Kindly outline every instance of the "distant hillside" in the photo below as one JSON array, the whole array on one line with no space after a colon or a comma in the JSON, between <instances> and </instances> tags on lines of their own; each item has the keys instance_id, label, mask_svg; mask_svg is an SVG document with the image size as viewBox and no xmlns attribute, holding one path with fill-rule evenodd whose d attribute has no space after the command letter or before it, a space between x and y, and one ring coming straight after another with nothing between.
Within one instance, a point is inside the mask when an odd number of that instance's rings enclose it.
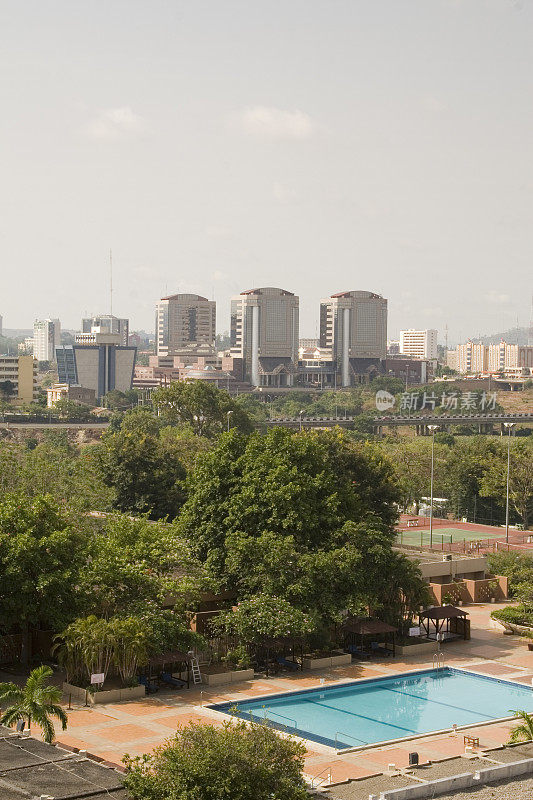
<instances>
[{"instance_id":1,"label":"distant hillside","mask_svg":"<svg viewBox=\"0 0 533 800\"><path fill-rule=\"evenodd\" d=\"M510 344L528 345L529 328L525 327L516 327L497 334L483 336L479 338L472 338L472 341L477 343L482 342L486 344L496 344L503 340Z\"/></svg>"}]
</instances>

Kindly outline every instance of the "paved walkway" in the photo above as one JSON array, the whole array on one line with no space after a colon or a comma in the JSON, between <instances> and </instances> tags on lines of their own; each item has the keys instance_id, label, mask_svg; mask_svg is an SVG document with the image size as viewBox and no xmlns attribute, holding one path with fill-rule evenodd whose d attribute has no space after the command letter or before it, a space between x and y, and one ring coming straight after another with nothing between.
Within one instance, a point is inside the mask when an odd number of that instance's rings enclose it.
<instances>
[{"instance_id":1,"label":"paved walkway","mask_svg":"<svg viewBox=\"0 0 533 800\"><path fill-rule=\"evenodd\" d=\"M119 765L124 754L137 755L150 752L174 733L176 729L192 721L220 725L227 717L203 707L203 703L231 700L239 701L274 692L319 686L321 678L329 685L342 681L390 675L433 666L431 656L373 661L339 668L257 679L214 689L162 690L157 695L136 701L115 703L88 708L78 706L69 713L69 724L67 732L57 731L60 742L98 755ZM330 748L310 741L305 761L305 772L309 777L321 776L319 782L334 783L381 773L391 762L402 768L408 764L408 752L416 750L422 759L436 761L464 754L463 731L457 736L446 734L420 738L415 741L338 755ZM444 646L445 664L459 666L493 676L500 676L530 684L533 677L533 654L518 637L508 636L491 626L490 612L500 606L488 604L464 607L471 619L472 639L468 642L452 642ZM486 748L499 746L507 741L512 723L506 722L472 729L472 734L480 739L480 745Z\"/></svg>"}]
</instances>

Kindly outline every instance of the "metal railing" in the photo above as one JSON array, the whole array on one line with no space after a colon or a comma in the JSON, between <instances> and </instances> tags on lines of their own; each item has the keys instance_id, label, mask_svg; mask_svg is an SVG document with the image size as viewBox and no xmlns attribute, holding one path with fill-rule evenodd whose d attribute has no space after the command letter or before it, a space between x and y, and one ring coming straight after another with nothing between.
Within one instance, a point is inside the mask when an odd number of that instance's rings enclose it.
<instances>
[{"instance_id":1,"label":"metal railing","mask_svg":"<svg viewBox=\"0 0 533 800\"><path fill-rule=\"evenodd\" d=\"M345 749L345 745L339 746L339 737L342 737L350 739L363 745L367 745L368 743L367 741L359 739L351 735L341 732L337 731L335 734L334 744L335 750Z\"/></svg>"},{"instance_id":2,"label":"metal railing","mask_svg":"<svg viewBox=\"0 0 533 800\"><path fill-rule=\"evenodd\" d=\"M218 699L214 702L221 701L226 704L230 703L232 707L236 707L238 710L238 700L231 704L231 700L226 697L214 694L207 699L210 705L215 697ZM200 703L201 707L204 707L204 695L209 693L206 691L200 689Z\"/></svg>"},{"instance_id":3,"label":"metal railing","mask_svg":"<svg viewBox=\"0 0 533 800\"><path fill-rule=\"evenodd\" d=\"M440 668L444 667L444 656L442 652L438 652L433 655L433 668Z\"/></svg>"},{"instance_id":4,"label":"metal railing","mask_svg":"<svg viewBox=\"0 0 533 800\"><path fill-rule=\"evenodd\" d=\"M267 716L267 711L265 706L262 706L263 710L263 719L265 720L270 719L270 714L281 719L287 720L292 723L292 727L296 730L298 727L297 721L293 719L277 713L270 710L268 712L269 716Z\"/></svg>"},{"instance_id":5,"label":"metal railing","mask_svg":"<svg viewBox=\"0 0 533 800\"><path fill-rule=\"evenodd\" d=\"M317 779L321 778L320 783L324 783L326 779L321 777L327 771L327 782L331 784L332 780L332 770L330 765L323 770L319 773L311 778L311 788L313 789L317 787L318 783L316 783Z\"/></svg>"}]
</instances>

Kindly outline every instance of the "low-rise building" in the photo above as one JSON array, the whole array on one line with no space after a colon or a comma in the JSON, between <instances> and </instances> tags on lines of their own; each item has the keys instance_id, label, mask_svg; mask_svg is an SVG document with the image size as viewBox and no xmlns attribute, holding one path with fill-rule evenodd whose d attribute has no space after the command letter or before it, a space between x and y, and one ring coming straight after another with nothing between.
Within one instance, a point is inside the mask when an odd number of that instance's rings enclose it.
<instances>
[{"instance_id":1,"label":"low-rise building","mask_svg":"<svg viewBox=\"0 0 533 800\"><path fill-rule=\"evenodd\" d=\"M412 547L406 548L400 546L401 551L409 558L417 562L423 578L429 585L433 598L437 605L460 602L469 603L489 602L492 596L500 601L508 598L508 581L506 577L493 575L488 569L486 556L477 554L443 553L420 550Z\"/></svg>"},{"instance_id":2,"label":"low-rise building","mask_svg":"<svg viewBox=\"0 0 533 800\"><path fill-rule=\"evenodd\" d=\"M66 399L84 405L95 406L96 403L95 390L76 385L70 385L66 383L56 383L47 389L47 408L53 408L58 401Z\"/></svg>"},{"instance_id":3,"label":"low-rise building","mask_svg":"<svg viewBox=\"0 0 533 800\"><path fill-rule=\"evenodd\" d=\"M132 387L137 347L120 345L120 334L87 333L77 335L75 345L63 345L56 349L59 383L82 387L94 391L98 402L109 392L115 389L124 392L129 391Z\"/></svg>"},{"instance_id":4,"label":"low-rise building","mask_svg":"<svg viewBox=\"0 0 533 800\"><path fill-rule=\"evenodd\" d=\"M0 398L6 401L18 404L28 404L37 399L38 394L37 379L38 362L30 355L20 355L16 356L0 355Z\"/></svg>"},{"instance_id":5,"label":"low-rise building","mask_svg":"<svg viewBox=\"0 0 533 800\"><path fill-rule=\"evenodd\" d=\"M406 385L419 384L425 384L434 379L436 364L436 359L412 358L399 355L391 357L388 356L385 360L385 373L404 381Z\"/></svg>"}]
</instances>

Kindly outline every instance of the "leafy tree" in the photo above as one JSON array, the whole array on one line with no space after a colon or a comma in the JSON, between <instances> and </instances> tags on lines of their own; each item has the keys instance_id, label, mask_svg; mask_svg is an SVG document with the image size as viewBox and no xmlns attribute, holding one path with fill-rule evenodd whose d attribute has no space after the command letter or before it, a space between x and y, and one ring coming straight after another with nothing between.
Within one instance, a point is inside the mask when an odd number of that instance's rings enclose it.
<instances>
[{"instance_id":1,"label":"leafy tree","mask_svg":"<svg viewBox=\"0 0 533 800\"><path fill-rule=\"evenodd\" d=\"M81 511L92 509L106 510L110 508L112 493L102 482L95 460L95 448L92 444L81 448L72 446L65 431L46 431L41 442L19 455L20 460L17 475L16 487L29 496L46 493L52 495L57 501Z\"/></svg>"},{"instance_id":2,"label":"leafy tree","mask_svg":"<svg viewBox=\"0 0 533 800\"><path fill-rule=\"evenodd\" d=\"M227 556L225 569L228 576L228 584L235 587L240 597L251 598L261 592L282 598L301 610L311 614L325 626L338 621L342 612L347 609L356 615L370 607L396 624L403 624L420 606L428 601L427 587L416 564L392 549L394 533L376 519L363 523L347 523L336 533L337 544L333 549L299 550L293 537L267 532L255 537L241 533L230 533L226 540Z\"/></svg>"},{"instance_id":3,"label":"leafy tree","mask_svg":"<svg viewBox=\"0 0 533 800\"><path fill-rule=\"evenodd\" d=\"M294 433L278 427L263 435L255 433L246 438L233 432L221 438L213 449L198 458L197 465L188 482L189 495L179 523L202 562L207 560L213 574L222 573L225 556L225 542L227 534L240 532L256 537L267 531L277 534L293 536L298 550L335 547L336 533L347 520L361 521L375 516L389 526L395 521L397 494L390 466L380 451L366 444L354 443L342 432L320 433L316 432Z\"/></svg>"},{"instance_id":4,"label":"leafy tree","mask_svg":"<svg viewBox=\"0 0 533 800\"><path fill-rule=\"evenodd\" d=\"M138 408L124 416L119 430L108 430L102 437L97 452L97 459L104 483L115 490L114 504L117 510L143 514L147 513L154 519L176 516L185 498L184 486L185 468L175 455L168 439L160 439L162 423L145 408Z\"/></svg>"},{"instance_id":5,"label":"leafy tree","mask_svg":"<svg viewBox=\"0 0 533 800\"><path fill-rule=\"evenodd\" d=\"M102 617L137 615L157 611L171 596L182 609L197 600L199 588L205 580L202 568L190 552L190 547L179 534L175 526L149 522L145 518L136 519L116 514L107 517L101 530L93 533L90 538L88 562L79 580L79 595L83 597L84 607Z\"/></svg>"},{"instance_id":6,"label":"leafy tree","mask_svg":"<svg viewBox=\"0 0 533 800\"><path fill-rule=\"evenodd\" d=\"M295 739L281 737L266 725L247 725L241 722L226 722L219 729L212 725L190 724L177 732L176 736L150 755L133 758L126 756L124 760L129 772L125 779L125 785L133 800L273 800L306 800L308 793L302 775L305 747Z\"/></svg>"},{"instance_id":7,"label":"leafy tree","mask_svg":"<svg viewBox=\"0 0 533 800\"><path fill-rule=\"evenodd\" d=\"M449 508L455 516L460 517L465 516L482 520L489 520L495 509L493 498L488 499L482 496L481 489L488 466L494 460L499 448L499 443L486 436L474 436L466 440L457 441L447 454L446 459L446 470L442 482L444 495L449 498Z\"/></svg>"},{"instance_id":8,"label":"leafy tree","mask_svg":"<svg viewBox=\"0 0 533 800\"><path fill-rule=\"evenodd\" d=\"M0 382L0 391L5 399L9 400L14 393L15 385L10 379Z\"/></svg>"},{"instance_id":9,"label":"leafy tree","mask_svg":"<svg viewBox=\"0 0 533 800\"><path fill-rule=\"evenodd\" d=\"M56 717L61 723L62 729L66 731L68 718L66 713L61 706L61 689L46 682L54 674L50 667L43 665L31 671L23 689L12 682L0 684L0 705L8 706L0 718L0 724L10 726L21 720L27 721L29 731L33 721L42 728L44 741L51 743L55 737L55 732L51 717Z\"/></svg>"},{"instance_id":10,"label":"leafy tree","mask_svg":"<svg viewBox=\"0 0 533 800\"><path fill-rule=\"evenodd\" d=\"M394 395L401 393L405 391L405 384L403 380L389 375L378 375L370 382L370 388L375 392L379 390L384 390Z\"/></svg>"},{"instance_id":11,"label":"leafy tree","mask_svg":"<svg viewBox=\"0 0 533 800\"><path fill-rule=\"evenodd\" d=\"M93 419L90 406L76 402L67 398L62 398L54 403L52 411L53 414L64 420L76 420L89 421Z\"/></svg>"},{"instance_id":12,"label":"leafy tree","mask_svg":"<svg viewBox=\"0 0 533 800\"><path fill-rule=\"evenodd\" d=\"M5 630L12 630L14 626L19 626L25 634L25 660L29 660L30 630L40 626L58 631L75 617L79 599L75 587L79 584L81 571L85 563L87 542L86 535L69 522L67 517L50 496L39 496L28 498L19 493L4 495L0 503L0 586L0 621Z\"/></svg>"},{"instance_id":13,"label":"leafy tree","mask_svg":"<svg viewBox=\"0 0 533 800\"><path fill-rule=\"evenodd\" d=\"M419 438L411 440L384 440L381 445L383 451L388 457L389 461L393 466L397 486L401 496L401 504L404 509L414 506L417 511L423 497L428 497L430 493L431 459L431 447L432 443L429 437ZM434 477L435 494L442 490L446 468L447 449L445 445L440 445L435 442Z\"/></svg>"},{"instance_id":14,"label":"leafy tree","mask_svg":"<svg viewBox=\"0 0 533 800\"><path fill-rule=\"evenodd\" d=\"M97 618L94 614L86 617L76 618L56 639L55 651L60 664L65 669L67 682L83 686L87 686L93 673L104 675L104 682L113 659L113 644L111 626L108 619Z\"/></svg>"},{"instance_id":15,"label":"leafy tree","mask_svg":"<svg viewBox=\"0 0 533 800\"><path fill-rule=\"evenodd\" d=\"M171 612L156 610L128 616L115 616L105 619L92 615L78 618L56 637L56 651L60 662L66 673L68 682L83 686L87 686L93 673L104 674L104 682L112 663L116 666L123 683L127 685L133 681L139 667L145 665L151 655L156 655L173 650L189 648L203 643L202 637L188 630L185 619Z\"/></svg>"},{"instance_id":16,"label":"leafy tree","mask_svg":"<svg viewBox=\"0 0 533 800\"><path fill-rule=\"evenodd\" d=\"M0 488L2 493L13 491L18 487L19 483L21 465L24 459L24 453L22 447L12 442L1 441L0 444Z\"/></svg>"},{"instance_id":17,"label":"leafy tree","mask_svg":"<svg viewBox=\"0 0 533 800\"><path fill-rule=\"evenodd\" d=\"M533 455L533 446L529 440L520 439L511 444L509 485L510 501L522 521L524 529L528 529L531 515L533 511L533 471L532 467ZM483 476L480 493L485 496L495 496L499 498L505 498L506 494L507 468L507 447L500 447Z\"/></svg>"},{"instance_id":18,"label":"leafy tree","mask_svg":"<svg viewBox=\"0 0 533 800\"><path fill-rule=\"evenodd\" d=\"M103 399L103 404L106 408L123 410L137 405L139 397L137 390L133 389L123 392L115 389L108 392Z\"/></svg>"},{"instance_id":19,"label":"leafy tree","mask_svg":"<svg viewBox=\"0 0 533 800\"><path fill-rule=\"evenodd\" d=\"M519 584L528 583L533 586L533 556L514 552L500 552L489 554L488 559L488 567L491 573L508 577L508 589L510 597L514 597Z\"/></svg>"},{"instance_id":20,"label":"leafy tree","mask_svg":"<svg viewBox=\"0 0 533 800\"><path fill-rule=\"evenodd\" d=\"M510 733L509 743L514 743L522 741L529 741L533 740L533 716L524 710L515 710L517 711L510 710L521 722Z\"/></svg>"},{"instance_id":21,"label":"leafy tree","mask_svg":"<svg viewBox=\"0 0 533 800\"><path fill-rule=\"evenodd\" d=\"M152 403L167 424L185 423L190 426L196 434L211 437L216 435L225 430L230 416L229 426L245 433L252 431L252 424L242 406L234 401L225 390L221 390L201 380L191 380L171 383L168 387L161 387L152 393Z\"/></svg>"},{"instance_id":22,"label":"leafy tree","mask_svg":"<svg viewBox=\"0 0 533 800\"><path fill-rule=\"evenodd\" d=\"M241 602L230 611L214 619L216 627L234 635L243 643L259 643L266 638L273 638L290 636L299 637L303 636L314 630L316 623L311 616L296 608L282 598L261 593Z\"/></svg>"}]
</instances>

